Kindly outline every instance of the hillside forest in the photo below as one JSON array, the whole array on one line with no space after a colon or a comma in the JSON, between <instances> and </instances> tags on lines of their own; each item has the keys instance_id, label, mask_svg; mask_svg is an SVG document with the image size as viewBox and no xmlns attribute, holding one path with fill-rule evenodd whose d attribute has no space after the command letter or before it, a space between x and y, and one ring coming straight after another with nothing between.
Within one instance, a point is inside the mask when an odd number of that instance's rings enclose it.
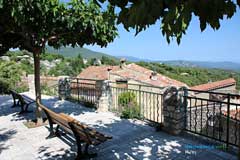
<instances>
[{"instance_id":1,"label":"hillside forest","mask_svg":"<svg viewBox=\"0 0 240 160\"><path fill-rule=\"evenodd\" d=\"M145 62L134 62L139 65L152 70L169 77L180 81L185 83L189 86L192 86L224 79L231 77L235 78L237 82L237 89L240 89L240 72L236 71L227 70L219 69L209 69L201 68L187 67L173 66L161 63L153 62ZM83 69L89 66L94 65L119 65L119 59L110 57L103 55L99 60L99 57L95 58L94 57L88 58L82 57L82 53L79 52L75 57L67 57L59 54L55 54L47 52L41 55L41 75L50 76L60 76L65 75L73 77L77 76ZM20 92L27 90L27 86L21 83L21 79L29 74L33 74L33 62L32 53L25 51L9 51L5 56L0 58L0 87L3 90L9 90L10 88L14 88Z\"/></svg>"}]
</instances>

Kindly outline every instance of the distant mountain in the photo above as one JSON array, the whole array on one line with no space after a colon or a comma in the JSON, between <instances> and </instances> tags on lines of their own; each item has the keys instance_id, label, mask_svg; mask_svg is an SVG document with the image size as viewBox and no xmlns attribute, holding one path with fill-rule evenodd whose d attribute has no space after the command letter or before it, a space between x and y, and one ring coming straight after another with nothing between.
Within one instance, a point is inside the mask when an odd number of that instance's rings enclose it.
<instances>
[{"instance_id":1,"label":"distant mountain","mask_svg":"<svg viewBox=\"0 0 240 160\"><path fill-rule=\"evenodd\" d=\"M163 63L176 66L189 67L193 67L210 68L216 68L220 69L231 70L240 71L240 63L224 61L220 62L216 62L200 61L190 61L180 60L176 60L174 61L161 61L159 62Z\"/></svg>"},{"instance_id":2,"label":"distant mountain","mask_svg":"<svg viewBox=\"0 0 240 160\"><path fill-rule=\"evenodd\" d=\"M196 61L178 60L162 61L158 61L147 59L143 59L131 56L118 56L119 58L123 58L123 57L127 59L128 61L135 62L143 61L148 62L157 62L166 64L175 66L188 67L192 67L209 68L215 68L229 70L240 71L240 63L231 62L227 61L218 62L200 61Z\"/></svg>"},{"instance_id":3,"label":"distant mountain","mask_svg":"<svg viewBox=\"0 0 240 160\"><path fill-rule=\"evenodd\" d=\"M124 58L128 61L135 62L143 61L148 62L152 62L152 60L140 58L135 57L131 56L115 56L118 58Z\"/></svg>"},{"instance_id":4,"label":"distant mountain","mask_svg":"<svg viewBox=\"0 0 240 160\"><path fill-rule=\"evenodd\" d=\"M92 58L96 58L101 59L102 56L106 56L110 58L116 59L116 58L112 56L107 54L94 51L93 51L89 49L78 47L73 48L71 47L62 47L59 49L55 49L51 47L46 47L46 52L50 53L54 53L62 55L66 57L76 57L79 53L81 54L83 58L91 59Z\"/></svg>"},{"instance_id":5,"label":"distant mountain","mask_svg":"<svg viewBox=\"0 0 240 160\"><path fill-rule=\"evenodd\" d=\"M102 56L106 56L110 58L116 59L125 58L128 60L126 61L135 62L143 61L148 62L157 62L175 66L190 67L212 68L215 68L229 70L240 71L240 63L231 62L227 61L218 62L200 61L193 61L181 60L161 61L156 61L148 59L144 59L131 56L117 56L115 57L104 53L93 51L89 49L78 47L73 48L71 47L63 47L57 50L50 47L47 47L46 51L50 53L56 53L62 55L66 57L76 57L80 52L83 58L91 59L89 58L96 58L101 59Z\"/></svg>"}]
</instances>

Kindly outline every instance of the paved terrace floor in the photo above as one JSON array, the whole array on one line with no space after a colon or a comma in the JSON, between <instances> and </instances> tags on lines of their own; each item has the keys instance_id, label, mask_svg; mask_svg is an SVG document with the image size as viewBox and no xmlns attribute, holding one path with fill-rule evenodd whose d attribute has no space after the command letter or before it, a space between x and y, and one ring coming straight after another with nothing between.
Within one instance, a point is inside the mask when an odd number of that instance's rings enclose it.
<instances>
[{"instance_id":1,"label":"paved terrace floor","mask_svg":"<svg viewBox=\"0 0 240 160\"><path fill-rule=\"evenodd\" d=\"M89 125L106 134L113 136L113 139L89 150L92 152L97 152L98 156L94 159L105 160L123 159L130 160L135 159L140 160L144 159L145 160L149 159L153 160L160 159L188 160L186 159L199 160L209 159L214 160L224 160L222 159L232 160L237 159L235 156L219 150L213 149L199 149L191 150L185 146L190 145L194 146L204 145L192 139L169 135L163 132L156 132L155 129L147 125L143 121L121 119L110 112L104 113L98 113L93 110L80 105L65 101L60 101L56 98L43 96L43 104L57 112L63 112L74 117L80 121ZM12 160L53 159L74 159L76 155L76 146L72 140L65 135L60 138L56 137L51 139L46 139L49 133L48 126L44 126L30 129L24 126L23 122L34 117L34 113L30 113L21 115L18 114L20 108L10 108L12 104L12 100L10 96L0 96L0 160ZM29 108L34 111L34 104Z\"/></svg>"}]
</instances>

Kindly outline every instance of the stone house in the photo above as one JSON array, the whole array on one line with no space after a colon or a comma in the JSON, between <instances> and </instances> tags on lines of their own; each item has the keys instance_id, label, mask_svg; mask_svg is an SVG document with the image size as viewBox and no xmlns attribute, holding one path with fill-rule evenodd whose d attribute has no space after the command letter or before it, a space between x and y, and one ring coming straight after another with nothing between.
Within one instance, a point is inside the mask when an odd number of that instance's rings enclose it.
<instances>
[{"instance_id":1,"label":"stone house","mask_svg":"<svg viewBox=\"0 0 240 160\"><path fill-rule=\"evenodd\" d=\"M117 85L126 86L128 85L126 84L136 84L146 86L158 87L163 88L169 86L174 86L178 87L187 86L185 83L172 79L168 77L155 72L146 68L140 66L134 63L126 64L124 63L126 62L120 62L122 63L118 66L104 66L106 65L98 66L90 66L81 72L78 76L80 78L86 79L103 80L109 80L112 82L116 82ZM141 88L142 89L145 87Z\"/></svg>"},{"instance_id":2,"label":"stone house","mask_svg":"<svg viewBox=\"0 0 240 160\"><path fill-rule=\"evenodd\" d=\"M103 80L109 80L111 83L111 106L113 110L119 110L118 97L122 92L129 91L134 92L137 98L137 102L141 109L143 116L148 119L154 121L161 122L161 118L160 118L162 110L162 96L163 88L170 86L180 87L188 85L181 82L155 72L146 68L140 66L134 63L126 64L125 65L125 61L121 61L120 66L104 66L106 65L98 66L90 66L84 70L79 74L78 78L86 79ZM87 83L92 83L92 81L88 81ZM86 81L87 80L83 80L86 84Z\"/></svg>"},{"instance_id":3,"label":"stone house","mask_svg":"<svg viewBox=\"0 0 240 160\"><path fill-rule=\"evenodd\" d=\"M235 93L233 94L237 93L236 86L236 80L233 78L230 78L226 79L219 81L212 82L191 87L191 89L195 90L204 91L218 92L225 93ZM199 93L195 92L195 93L198 97L205 98L211 98L209 94L203 93Z\"/></svg>"}]
</instances>

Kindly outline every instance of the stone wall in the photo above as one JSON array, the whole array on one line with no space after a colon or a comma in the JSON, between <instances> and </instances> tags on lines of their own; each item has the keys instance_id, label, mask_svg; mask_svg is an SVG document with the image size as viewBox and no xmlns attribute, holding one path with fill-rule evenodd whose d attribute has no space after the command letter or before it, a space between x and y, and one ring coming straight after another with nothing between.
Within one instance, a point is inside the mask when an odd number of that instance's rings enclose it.
<instances>
[{"instance_id":1,"label":"stone wall","mask_svg":"<svg viewBox=\"0 0 240 160\"><path fill-rule=\"evenodd\" d=\"M45 84L43 85L51 86L56 85L58 84L58 80L62 78L61 76L59 77L43 76L40 77L41 85ZM34 81L35 82L34 76L35 75L31 74L30 75L29 74L27 78L28 82L29 92L33 93L34 95L35 93L35 85Z\"/></svg>"},{"instance_id":2,"label":"stone wall","mask_svg":"<svg viewBox=\"0 0 240 160\"><path fill-rule=\"evenodd\" d=\"M177 89L176 87L169 87L165 89L163 93L163 114L164 118L163 127L164 125L163 130L171 134L176 135L180 134L185 128L186 123L185 122L186 118L186 114L185 110L187 103L183 98L183 94L184 95L188 94L184 88Z\"/></svg>"}]
</instances>

